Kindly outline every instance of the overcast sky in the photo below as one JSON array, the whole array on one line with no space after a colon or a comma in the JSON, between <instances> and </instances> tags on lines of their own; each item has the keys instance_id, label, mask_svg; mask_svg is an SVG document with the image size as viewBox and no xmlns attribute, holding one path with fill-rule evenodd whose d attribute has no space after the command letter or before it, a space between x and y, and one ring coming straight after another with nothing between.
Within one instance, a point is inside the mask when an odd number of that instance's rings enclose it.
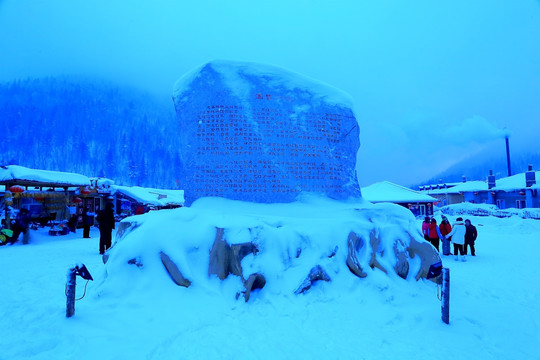
<instances>
[{"instance_id":1,"label":"overcast sky","mask_svg":"<svg viewBox=\"0 0 540 360\"><path fill-rule=\"evenodd\" d=\"M504 132L510 132L512 147L518 152L522 147L537 152L540 126L540 2L536 0L412 0L335 0L331 1L285 0L269 1L225 0L161 0L143 1L131 0L43 1L0 0L0 81L37 76L73 74L103 78L144 89L164 98L171 98L173 84L182 74L209 60L222 59L268 63L295 71L342 89L353 97L360 129L359 178L362 186L386 179L406 186L429 178L457 162L487 147L499 149L504 157Z\"/></svg>"}]
</instances>

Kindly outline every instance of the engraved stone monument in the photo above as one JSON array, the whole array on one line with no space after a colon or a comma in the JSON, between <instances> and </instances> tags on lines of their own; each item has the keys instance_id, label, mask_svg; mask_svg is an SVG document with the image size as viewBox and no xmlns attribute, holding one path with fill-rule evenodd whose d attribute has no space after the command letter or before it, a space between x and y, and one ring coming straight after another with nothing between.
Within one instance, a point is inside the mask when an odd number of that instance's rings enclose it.
<instances>
[{"instance_id":1,"label":"engraved stone monument","mask_svg":"<svg viewBox=\"0 0 540 360\"><path fill-rule=\"evenodd\" d=\"M352 109L352 103L347 95L332 87L294 73L276 67L258 64L223 61L213 61L182 77L175 85L173 99L181 130L181 156L183 170L179 177L179 185L184 190L187 205L200 197L214 196L237 200L267 203L293 202L301 191L320 193L334 199L342 199L361 196L356 173L356 155L359 148L359 128Z\"/></svg>"}]
</instances>

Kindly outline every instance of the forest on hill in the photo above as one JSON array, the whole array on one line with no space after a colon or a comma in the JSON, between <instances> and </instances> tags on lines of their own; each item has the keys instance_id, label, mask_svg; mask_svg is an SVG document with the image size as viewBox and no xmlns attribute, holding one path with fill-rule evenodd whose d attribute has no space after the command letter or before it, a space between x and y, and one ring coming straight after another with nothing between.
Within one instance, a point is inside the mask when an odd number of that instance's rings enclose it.
<instances>
[{"instance_id":1,"label":"forest on hill","mask_svg":"<svg viewBox=\"0 0 540 360\"><path fill-rule=\"evenodd\" d=\"M29 79L0 84L0 122L4 124L2 140L0 144L0 165L19 165L32 168L80 173L89 176L107 177L122 185L133 185L164 188L175 188L181 165L178 149L179 130L172 102L166 104L145 93L93 80L49 77L37 79Z\"/></svg>"}]
</instances>

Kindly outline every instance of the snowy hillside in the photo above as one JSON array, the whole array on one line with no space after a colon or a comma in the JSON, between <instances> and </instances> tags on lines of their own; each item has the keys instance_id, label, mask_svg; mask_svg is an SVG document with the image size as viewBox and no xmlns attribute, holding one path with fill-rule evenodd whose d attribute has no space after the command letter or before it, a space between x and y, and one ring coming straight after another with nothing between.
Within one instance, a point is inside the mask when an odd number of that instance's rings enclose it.
<instances>
[{"instance_id":1,"label":"snowy hillside","mask_svg":"<svg viewBox=\"0 0 540 360\"><path fill-rule=\"evenodd\" d=\"M455 262L452 257L443 257L443 264L451 270L450 326L442 322L436 285L430 281L404 280L396 276L388 276L377 269L371 270L367 278L361 279L342 271L333 282L317 284L304 294L296 295L287 287L258 292L248 303L227 295L235 289L238 279L231 277L221 283L216 279L207 285L187 288L177 286L166 276L150 277L143 282L135 281L145 269L133 265L114 281L131 290L123 292L104 285L108 270L98 254L98 230L92 227L91 239L82 239L82 233L56 237L47 235L46 229L33 231L31 244L0 247L0 316L3 334L0 338L0 359L300 359L511 359L538 359L540 324L540 277L536 269L540 221L516 218L470 217L479 232L476 257L468 257L468 262ZM95 280L88 284L86 296L77 303L74 318L66 319L64 287L67 269L78 262L85 263ZM157 232L145 240L150 247L159 238L170 234ZM77 296L82 296L85 282L78 278ZM172 214L177 210L167 210L163 215ZM422 225L419 220L415 223L418 231ZM186 230L178 227L178 235ZM452 223L456 216L449 216Z\"/></svg>"},{"instance_id":2,"label":"snowy hillside","mask_svg":"<svg viewBox=\"0 0 540 360\"><path fill-rule=\"evenodd\" d=\"M86 175L112 178L119 184L171 188L175 187L181 165L177 154L178 146L178 130L172 102L163 103L135 90L114 86L108 83L77 78L42 78L17 81L0 85L0 122L10 124L0 143L0 165L19 165L39 169L74 172Z\"/></svg>"}]
</instances>

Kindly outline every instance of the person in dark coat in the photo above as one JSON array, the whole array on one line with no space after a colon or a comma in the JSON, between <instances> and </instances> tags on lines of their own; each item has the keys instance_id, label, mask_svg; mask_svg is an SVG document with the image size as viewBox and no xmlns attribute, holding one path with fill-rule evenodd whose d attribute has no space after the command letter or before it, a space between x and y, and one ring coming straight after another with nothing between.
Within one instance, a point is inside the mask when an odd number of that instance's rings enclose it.
<instances>
[{"instance_id":1,"label":"person in dark coat","mask_svg":"<svg viewBox=\"0 0 540 360\"><path fill-rule=\"evenodd\" d=\"M113 207L112 203L107 202L105 209L99 211L96 218L99 224L100 238L99 250L100 254L104 254L105 251L111 247L112 237L112 230L115 229L115 223Z\"/></svg>"},{"instance_id":2,"label":"person in dark coat","mask_svg":"<svg viewBox=\"0 0 540 360\"><path fill-rule=\"evenodd\" d=\"M82 217L83 225L83 238L90 238L90 227L93 225L94 221L93 222L95 213L90 212L88 207L86 207L83 211Z\"/></svg>"},{"instance_id":3,"label":"person in dark coat","mask_svg":"<svg viewBox=\"0 0 540 360\"><path fill-rule=\"evenodd\" d=\"M69 231L74 233L76 232L77 222L77 215L73 214L69 219L67 224L68 224Z\"/></svg>"},{"instance_id":4,"label":"person in dark coat","mask_svg":"<svg viewBox=\"0 0 540 360\"><path fill-rule=\"evenodd\" d=\"M474 244L477 237L477 230L475 226L471 224L470 220L466 218L465 223L466 231L465 236L464 253L467 254L467 246L470 246L471 250L471 255L475 257L475 248Z\"/></svg>"},{"instance_id":5,"label":"person in dark coat","mask_svg":"<svg viewBox=\"0 0 540 360\"><path fill-rule=\"evenodd\" d=\"M23 233L23 235L27 233L31 219L27 209L23 208L19 212L16 217L14 226L13 227L13 235L11 241L13 242L17 241L20 234Z\"/></svg>"}]
</instances>

